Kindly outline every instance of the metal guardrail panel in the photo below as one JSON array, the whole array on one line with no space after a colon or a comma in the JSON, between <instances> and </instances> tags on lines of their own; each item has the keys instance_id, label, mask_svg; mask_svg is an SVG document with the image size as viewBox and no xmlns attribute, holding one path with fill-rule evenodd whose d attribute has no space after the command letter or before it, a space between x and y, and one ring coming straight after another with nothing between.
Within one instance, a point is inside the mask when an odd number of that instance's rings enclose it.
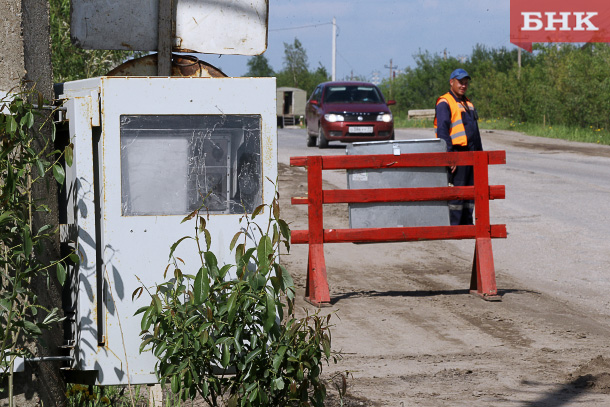
<instances>
[{"instance_id":1,"label":"metal guardrail panel","mask_svg":"<svg viewBox=\"0 0 610 407\"><path fill-rule=\"evenodd\" d=\"M400 227L421 226L449 226L449 213L447 202L401 202L380 204L376 203L361 203L349 204L349 216L350 228ZM356 170L347 170L348 189L407 188L438 187L445 187L449 184L446 170L441 167L429 167L427 168L399 168ZM446 143L441 139L424 139L420 140L390 141L355 143L347 146L346 150L348 155L392 154L397 155L416 153L423 153L446 152Z\"/></svg>"}]
</instances>

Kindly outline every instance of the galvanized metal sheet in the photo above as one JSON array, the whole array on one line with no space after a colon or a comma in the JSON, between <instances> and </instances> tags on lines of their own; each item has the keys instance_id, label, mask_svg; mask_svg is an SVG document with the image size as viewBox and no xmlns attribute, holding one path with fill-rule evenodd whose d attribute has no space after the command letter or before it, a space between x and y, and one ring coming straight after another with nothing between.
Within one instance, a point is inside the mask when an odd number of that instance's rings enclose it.
<instances>
[{"instance_id":1,"label":"galvanized metal sheet","mask_svg":"<svg viewBox=\"0 0 610 407\"><path fill-rule=\"evenodd\" d=\"M396 203L367 203L349 204L350 228L397 227L424 226L449 226L449 214L447 202L398 202ZM446 169L441 167L426 167L424 168L402 168L374 170L348 170L348 189L403 188L430 187L445 187L449 184ZM426 139L422 140L408 140L354 143L346 147L347 155L378 154L393 154L398 155L414 153L446 152L446 143L441 139Z\"/></svg>"},{"instance_id":2,"label":"galvanized metal sheet","mask_svg":"<svg viewBox=\"0 0 610 407\"><path fill-rule=\"evenodd\" d=\"M197 52L219 54L255 55L263 53L267 48L268 0L175 0L175 37L172 42L174 51ZM158 32L159 4L158 0L71 0L72 7L71 24L71 37L76 45L85 49L104 49L154 51L158 49Z\"/></svg>"}]
</instances>

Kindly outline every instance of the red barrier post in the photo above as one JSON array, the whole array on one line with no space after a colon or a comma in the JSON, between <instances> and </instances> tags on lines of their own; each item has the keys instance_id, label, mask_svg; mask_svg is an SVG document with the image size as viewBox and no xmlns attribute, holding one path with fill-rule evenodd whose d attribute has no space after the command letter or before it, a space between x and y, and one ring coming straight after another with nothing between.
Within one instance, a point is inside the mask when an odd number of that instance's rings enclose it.
<instances>
[{"instance_id":1,"label":"red barrier post","mask_svg":"<svg viewBox=\"0 0 610 407\"><path fill-rule=\"evenodd\" d=\"M326 269L323 246L324 241L323 218L322 170L322 156L311 156L307 158L308 184L308 206L309 242L308 267L306 289L306 300L314 305L319 306L325 303L330 303L329 286L328 286Z\"/></svg>"},{"instance_id":2,"label":"red barrier post","mask_svg":"<svg viewBox=\"0 0 610 407\"><path fill-rule=\"evenodd\" d=\"M475 224L476 238L470 289L471 293L478 295L487 300L498 300L494 266L491 239L491 232L489 206L490 192L488 178L488 155L484 152L475 152L474 160Z\"/></svg>"}]
</instances>

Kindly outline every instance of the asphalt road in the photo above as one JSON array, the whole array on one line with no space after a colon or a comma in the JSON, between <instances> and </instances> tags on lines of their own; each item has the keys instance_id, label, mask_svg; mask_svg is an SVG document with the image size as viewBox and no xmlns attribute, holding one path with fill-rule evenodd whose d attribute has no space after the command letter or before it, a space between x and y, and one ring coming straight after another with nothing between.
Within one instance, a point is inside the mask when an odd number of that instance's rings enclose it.
<instances>
[{"instance_id":1,"label":"asphalt road","mask_svg":"<svg viewBox=\"0 0 610 407\"><path fill-rule=\"evenodd\" d=\"M495 131L482 133L485 150L505 150L507 154L507 165L490 166L490 184L506 185L506 199L491 202L492 223L507 225L509 238L493 240L494 258L499 291L502 292L503 276L519 282L522 287L550 295L556 299L588 310L610 323L610 243L610 220L608 200L610 196L610 147L527 136L516 132ZM344 155L344 145L339 143L323 150L306 147L305 131L301 129L278 129L279 163L288 164L290 156L319 155ZM432 129L400 129L396 131L397 139L417 139L434 137ZM472 241L453 241L449 246L456 256L467 258L472 256ZM339 188L346 187L345 173L325 171L323 179Z\"/></svg>"}]
</instances>

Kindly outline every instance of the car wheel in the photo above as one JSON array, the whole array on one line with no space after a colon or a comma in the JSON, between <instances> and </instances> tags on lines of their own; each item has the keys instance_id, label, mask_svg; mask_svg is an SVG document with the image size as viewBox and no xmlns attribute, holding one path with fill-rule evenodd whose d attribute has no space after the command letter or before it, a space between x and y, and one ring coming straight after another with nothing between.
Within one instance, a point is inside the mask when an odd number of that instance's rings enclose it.
<instances>
[{"instance_id":1,"label":"car wheel","mask_svg":"<svg viewBox=\"0 0 610 407\"><path fill-rule=\"evenodd\" d=\"M307 147L315 147L316 145L316 137L314 136L310 136L308 133L307 135Z\"/></svg>"},{"instance_id":2,"label":"car wheel","mask_svg":"<svg viewBox=\"0 0 610 407\"><path fill-rule=\"evenodd\" d=\"M326 148L328 145L328 141L325 137L324 132L321 126L319 127L318 142L318 147L321 149Z\"/></svg>"}]
</instances>

